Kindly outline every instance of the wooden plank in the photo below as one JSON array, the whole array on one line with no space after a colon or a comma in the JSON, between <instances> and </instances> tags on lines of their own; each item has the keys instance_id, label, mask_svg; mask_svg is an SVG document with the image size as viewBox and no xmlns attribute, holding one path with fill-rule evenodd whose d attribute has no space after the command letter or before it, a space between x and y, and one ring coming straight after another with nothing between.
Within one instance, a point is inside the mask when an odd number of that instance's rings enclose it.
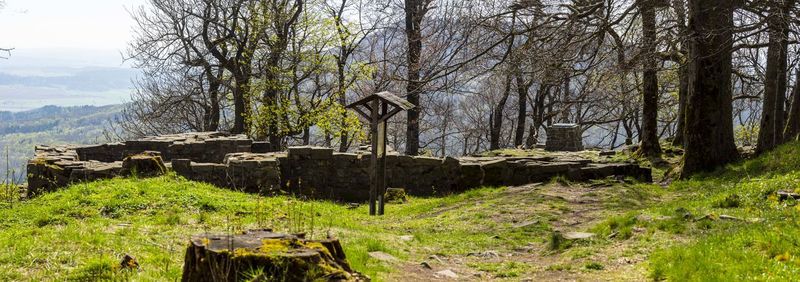
<instances>
[{"instance_id":1,"label":"wooden plank","mask_svg":"<svg viewBox=\"0 0 800 282\"><path fill-rule=\"evenodd\" d=\"M408 101L393 94L387 91L386 91L375 94L375 95L383 99L393 106L400 108L404 110L409 110L415 107L413 104Z\"/></svg>"},{"instance_id":2,"label":"wooden plank","mask_svg":"<svg viewBox=\"0 0 800 282\"><path fill-rule=\"evenodd\" d=\"M385 91L379 93L373 94L363 98L347 106L346 108L354 108L362 105L366 106L370 105L372 101L377 99L390 104L403 110L409 110L415 107L412 103L389 92Z\"/></svg>"},{"instance_id":3,"label":"wooden plank","mask_svg":"<svg viewBox=\"0 0 800 282\"><path fill-rule=\"evenodd\" d=\"M386 121L390 118L402 111L402 108L396 107L392 110L392 111L383 115L382 116L380 120L381 122L385 122Z\"/></svg>"},{"instance_id":4,"label":"wooden plank","mask_svg":"<svg viewBox=\"0 0 800 282\"><path fill-rule=\"evenodd\" d=\"M361 108L357 107L355 107L351 108L363 117L369 120L370 118L371 120L371 114L368 114L364 112Z\"/></svg>"}]
</instances>

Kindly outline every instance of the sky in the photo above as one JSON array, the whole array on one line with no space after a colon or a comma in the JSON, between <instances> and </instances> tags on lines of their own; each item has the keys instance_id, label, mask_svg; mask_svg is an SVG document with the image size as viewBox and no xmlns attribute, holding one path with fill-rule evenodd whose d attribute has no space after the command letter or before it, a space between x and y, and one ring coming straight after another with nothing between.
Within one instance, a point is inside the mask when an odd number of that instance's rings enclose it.
<instances>
[{"instance_id":1,"label":"sky","mask_svg":"<svg viewBox=\"0 0 800 282\"><path fill-rule=\"evenodd\" d=\"M0 47L16 49L11 55L28 56L37 56L41 59L53 58L63 60L69 60L71 55L79 53L97 56L94 63L88 62L83 58L73 64L78 65L85 64L120 65L122 61L120 52L124 51L127 43L131 40L133 22L128 11L144 4L146 0L5 0L5 7L0 12ZM6 63L13 63L13 59Z\"/></svg>"},{"instance_id":2,"label":"sky","mask_svg":"<svg viewBox=\"0 0 800 282\"><path fill-rule=\"evenodd\" d=\"M130 83L117 83L118 87L87 91L93 86L106 85L98 81L97 71L108 75L99 79L130 82L138 73L130 69L130 64L124 62L123 55L128 43L132 40L134 23L129 12L145 4L148 0L5 0L5 5L0 11L0 48L14 48L10 55L0 53L5 59L0 59L0 111L17 111L28 110L47 105L69 106L117 104L127 102L131 94ZM50 78L68 76L70 83L54 84Z\"/></svg>"}]
</instances>

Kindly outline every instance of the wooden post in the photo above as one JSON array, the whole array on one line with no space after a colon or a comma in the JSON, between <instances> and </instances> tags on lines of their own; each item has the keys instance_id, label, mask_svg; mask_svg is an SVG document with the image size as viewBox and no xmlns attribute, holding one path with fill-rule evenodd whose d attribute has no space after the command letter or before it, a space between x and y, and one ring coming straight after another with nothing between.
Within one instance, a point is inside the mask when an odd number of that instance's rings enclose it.
<instances>
[{"instance_id":1,"label":"wooden post","mask_svg":"<svg viewBox=\"0 0 800 282\"><path fill-rule=\"evenodd\" d=\"M384 198L386 191L387 182L386 173L386 157L387 153L386 148L387 122L385 119L379 122L377 133L378 139L378 149L377 153L378 157L377 175L378 189L378 215L384 215L385 202ZM382 103L381 108L381 116L386 116L388 109L388 103Z\"/></svg>"},{"instance_id":2,"label":"wooden post","mask_svg":"<svg viewBox=\"0 0 800 282\"><path fill-rule=\"evenodd\" d=\"M370 215L383 215L385 206L384 196L385 196L387 183L386 166L386 158L387 122L389 118L404 110L408 110L414 107L411 103L388 92L381 92L366 97L346 107L355 111L370 121L371 151L370 188L369 195ZM393 108L390 112L389 108L390 104Z\"/></svg>"},{"instance_id":3,"label":"wooden post","mask_svg":"<svg viewBox=\"0 0 800 282\"><path fill-rule=\"evenodd\" d=\"M379 125L379 100L376 99L371 102L371 132L371 159L370 184L370 215L376 215L376 201L378 197L379 184L378 177L378 169L379 131L378 133Z\"/></svg>"}]
</instances>

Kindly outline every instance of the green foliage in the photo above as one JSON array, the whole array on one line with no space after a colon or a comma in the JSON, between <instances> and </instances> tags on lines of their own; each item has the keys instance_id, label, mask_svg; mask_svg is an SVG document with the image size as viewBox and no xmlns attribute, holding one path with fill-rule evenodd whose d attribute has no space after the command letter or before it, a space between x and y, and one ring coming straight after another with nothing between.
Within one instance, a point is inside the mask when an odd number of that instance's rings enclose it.
<instances>
[{"instance_id":1,"label":"green foliage","mask_svg":"<svg viewBox=\"0 0 800 282\"><path fill-rule=\"evenodd\" d=\"M759 132L759 124L751 124L749 125L743 125L745 126L740 125L736 127L734 131L734 135L735 141L738 146L755 146L757 143Z\"/></svg>"},{"instance_id":2,"label":"green foliage","mask_svg":"<svg viewBox=\"0 0 800 282\"><path fill-rule=\"evenodd\" d=\"M355 82L371 79L374 68L365 62L348 60L343 67L339 65L339 54L335 52L328 52L324 49L348 47L340 45L351 41L356 34L350 31L357 27L350 23L341 23L326 15L330 11L317 9L315 5L304 4L305 8L293 27L293 32L283 39L278 35L283 32L273 29L284 26L280 23L288 19L293 11L274 7L262 1L250 7L255 16L250 19L253 29L264 35L260 40L259 51L277 57L267 61L262 74L251 81L247 98L251 107L246 117L251 135L260 138L268 136L294 136L313 126L319 128L326 136L337 137L344 135L358 139L364 139L364 134L358 116L345 109L343 104L345 96ZM335 78L332 84L328 82L331 78Z\"/></svg>"}]
</instances>

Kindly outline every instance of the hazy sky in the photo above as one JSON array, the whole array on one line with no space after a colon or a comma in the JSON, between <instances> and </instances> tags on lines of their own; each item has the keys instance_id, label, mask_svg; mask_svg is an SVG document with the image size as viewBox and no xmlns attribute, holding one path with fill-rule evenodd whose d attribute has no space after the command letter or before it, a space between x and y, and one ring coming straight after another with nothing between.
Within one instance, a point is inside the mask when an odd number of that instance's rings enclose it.
<instances>
[{"instance_id":1,"label":"hazy sky","mask_svg":"<svg viewBox=\"0 0 800 282\"><path fill-rule=\"evenodd\" d=\"M135 72L120 71L116 68L130 68L123 61L122 53L131 39L133 22L128 11L145 4L147 0L5 0L5 7L0 10L0 48L15 48L8 59L0 59L0 76L6 75L5 79L0 79L0 110L26 110L48 105L70 106L75 105L101 105L122 103L128 100L130 91L129 86L122 85L115 89L96 91L77 90L66 85L49 83L46 77L59 76L73 76L72 84L85 84L89 86L97 82L93 76L75 76L83 71L99 68L106 68L116 81L129 81L134 78Z\"/></svg>"},{"instance_id":2,"label":"hazy sky","mask_svg":"<svg viewBox=\"0 0 800 282\"><path fill-rule=\"evenodd\" d=\"M39 56L39 58L57 57L64 58L64 53L86 53L95 55L99 58L121 58L119 51L124 51L126 44L131 38L133 22L128 11L145 3L147 0L5 0L6 6L0 12L0 47L11 47L16 49L15 53L20 56Z\"/></svg>"}]
</instances>

